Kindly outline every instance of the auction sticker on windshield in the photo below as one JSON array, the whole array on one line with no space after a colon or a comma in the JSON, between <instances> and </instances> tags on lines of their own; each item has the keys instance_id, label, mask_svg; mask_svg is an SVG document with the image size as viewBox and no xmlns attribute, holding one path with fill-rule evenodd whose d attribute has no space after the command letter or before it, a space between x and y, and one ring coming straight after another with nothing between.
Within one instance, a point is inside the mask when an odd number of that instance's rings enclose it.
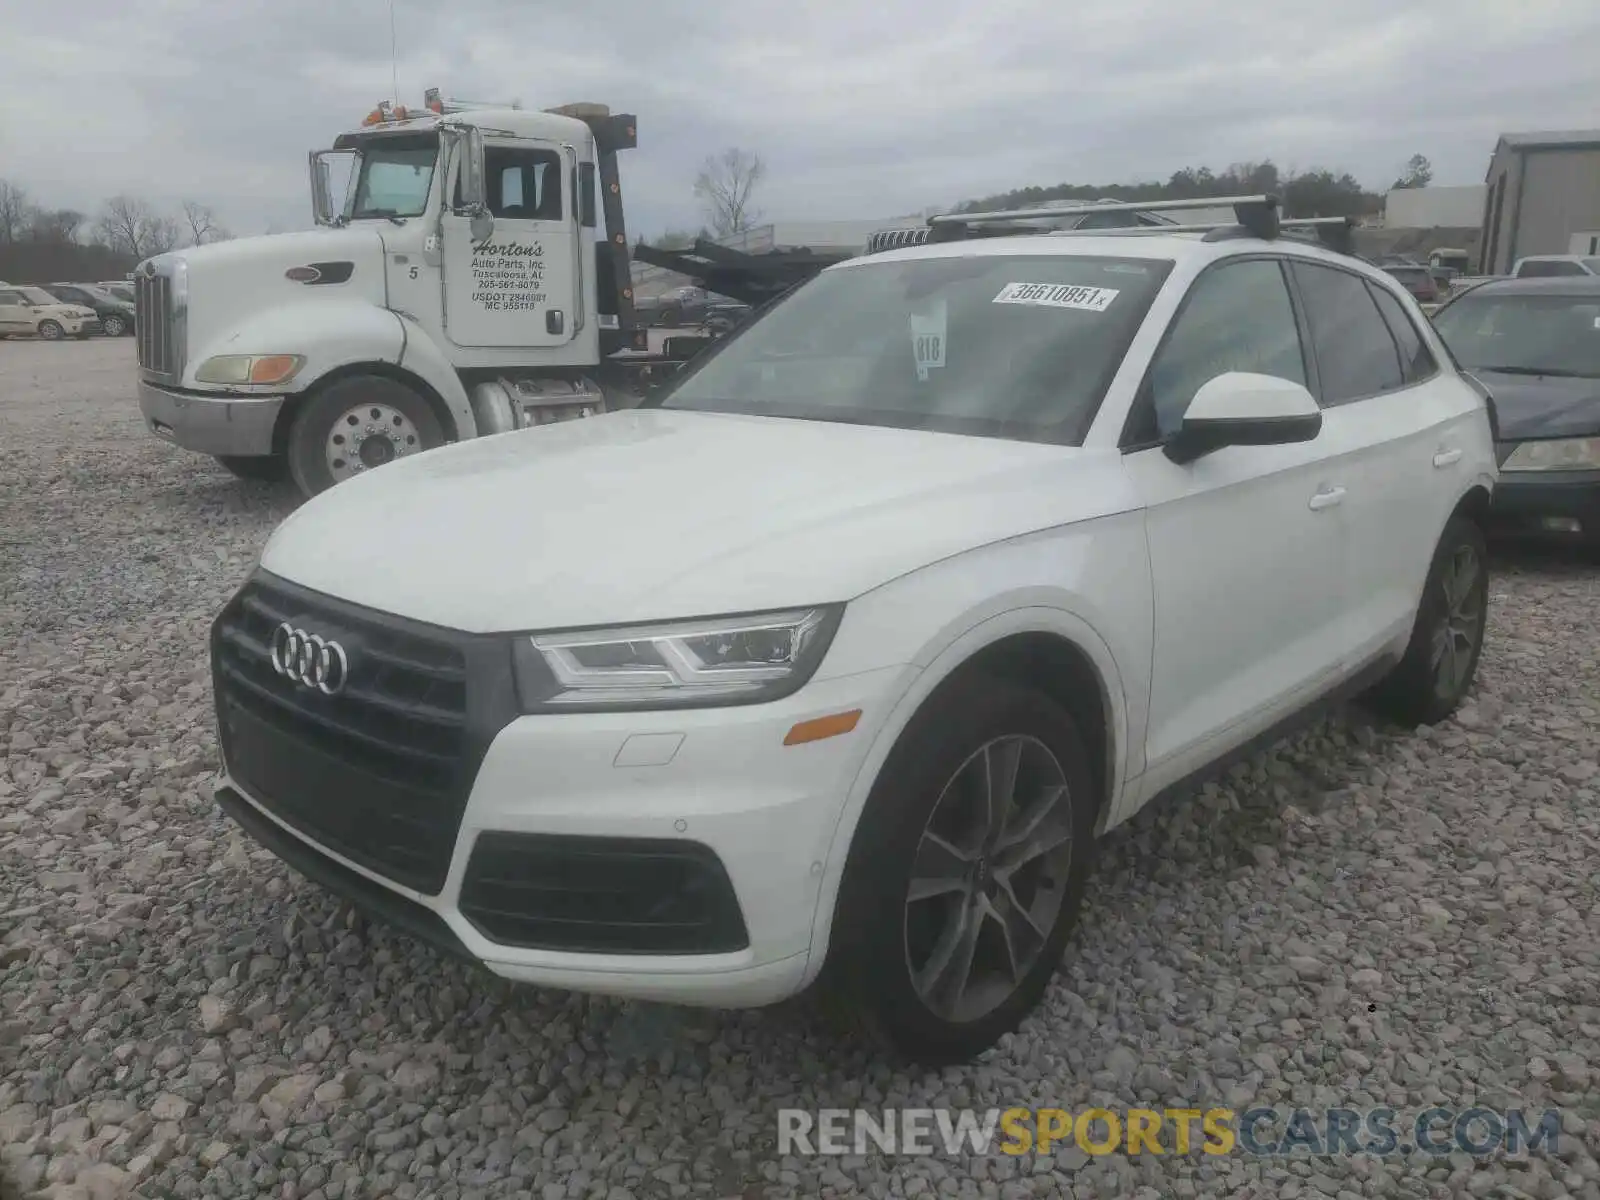
<instances>
[{"instance_id":1,"label":"auction sticker on windshield","mask_svg":"<svg viewBox=\"0 0 1600 1200\"><path fill-rule=\"evenodd\" d=\"M1119 294L1120 290L1078 285L1061 285L1015 282L1007 284L995 298L992 303L1032 305L1096 312L1104 312Z\"/></svg>"}]
</instances>

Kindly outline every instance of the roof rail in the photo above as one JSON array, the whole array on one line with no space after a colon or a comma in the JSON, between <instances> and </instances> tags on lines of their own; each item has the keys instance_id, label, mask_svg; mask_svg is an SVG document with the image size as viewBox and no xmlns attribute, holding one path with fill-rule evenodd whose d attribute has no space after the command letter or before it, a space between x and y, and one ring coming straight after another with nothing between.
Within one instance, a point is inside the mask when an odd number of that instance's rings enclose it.
<instances>
[{"instance_id":1,"label":"roof rail","mask_svg":"<svg viewBox=\"0 0 1600 1200\"><path fill-rule=\"evenodd\" d=\"M884 230L871 234L865 252L869 254L908 246L999 236L1046 234L1053 236L1158 236L1177 233L1204 233L1208 242L1248 237L1269 240L1288 235L1300 240L1311 234L1324 246L1342 254L1353 254L1355 217L1280 218L1280 198L1274 194L1142 202L1095 202L1077 206L943 214L929 218L926 227ZM1087 229L1050 227L1048 222L1110 212L1147 213L1211 210L1231 206L1235 222L1165 223L1154 225Z\"/></svg>"}]
</instances>

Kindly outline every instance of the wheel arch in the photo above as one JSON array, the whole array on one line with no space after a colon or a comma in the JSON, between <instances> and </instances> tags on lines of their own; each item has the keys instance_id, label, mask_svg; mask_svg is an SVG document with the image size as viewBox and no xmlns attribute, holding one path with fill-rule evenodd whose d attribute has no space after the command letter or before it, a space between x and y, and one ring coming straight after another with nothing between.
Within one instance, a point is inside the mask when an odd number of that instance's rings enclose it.
<instances>
[{"instance_id":1,"label":"wheel arch","mask_svg":"<svg viewBox=\"0 0 1600 1200\"><path fill-rule=\"evenodd\" d=\"M343 364L318 377L309 387L288 397L281 408L273 430L273 453L280 456L287 453L289 434L296 416L303 406L328 387L347 378L366 375L378 376L396 382L418 393L435 413L449 440L459 440L461 432L450 407L432 384L420 375L394 363L372 360Z\"/></svg>"},{"instance_id":2,"label":"wheel arch","mask_svg":"<svg viewBox=\"0 0 1600 1200\"><path fill-rule=\"evenodd\" d=\"M860 822L873 789L907 730L931 704L974 673L985 673L1039 690L1072 713L1089 746L1097 794L1096 833L1103 832L1116 809L1115 798L1126 780L1127 706L1122 680L1107 642L1086 620L1066 610L1040 607L1014 610L984 619L956 638L923 669L879 729L856 774L840 812L828 852L813 919L810 955L805 975L807 984L819 975L827 959L845 871Z\"/></svg>"},{"instance_id":3,"label":"wheel arch","mask_svg":"<svg viewBox=\"0 0 1600 1200\"><path fill-rule=\"evenodd\" d=\"M1465 517L1475 522L1481 527L1486 524L1492 501L1492 493L1490 487L1482 481L1475 481L1458 500L1450 515L1450 519Z\"/></svg>"}]
</instances>

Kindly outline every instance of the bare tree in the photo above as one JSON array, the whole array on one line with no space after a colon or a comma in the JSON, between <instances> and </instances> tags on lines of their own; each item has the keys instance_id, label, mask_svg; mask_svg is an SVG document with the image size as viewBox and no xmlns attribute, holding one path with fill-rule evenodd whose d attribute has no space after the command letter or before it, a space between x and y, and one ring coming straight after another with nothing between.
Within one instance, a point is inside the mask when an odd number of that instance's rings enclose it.
<instances>
[{"instance_id":1,"label":"bare tree","mask_svg":"<svg viewBox=\"0 0 1600 1200\"><path fill-rule=\"evenodd\" d=\"M16 242L22 240L32 221L33 209L25 189L0 178L0 243Z\"/></svg>"},{"instance_id":2,"label":"bare tree","mask_svg":"<svg viewBox=\"0 0 1600 1200\"><path fill-rule=\"evenodd\" d=\"M169 251L181 242L181 225L173 218L158 215L146 201L125 194L111 197L97 225L100 238L111 248L140 260Z\"/></svg>"},{"instance_id":3,"label":"bare tree","mask_svg":"<svg viewBox=\"0 0 1600 1200\"><path fill-rule=\"evenodd\" d=\"M219 224L215 211L209 206L193 201L185 201L182 206L183 216L188 226L191 245L197 246L230 239L231 234Z\"/></svg>"},{"instance_id":4,"label":"bare tree","mask_svg":"<svg viewBox=\"0 0 1600 1200\"><path fill-rule=\"evenodd\" d=\"M719 155L709 156L703 162L694 185L694 193L704 207L712 231L719 237L749 229L761 215L751 204L753 191L766 175L766 165L757 154L730 147Z\"/></svg>"},{"instance_id":5,"label":"bare tree","mask_svg":"<svg viewBox=\"0 0 1600 1200\"><path fill-rule=\"evenodd\" d=\"M75 243L86 219L83 213L69 209L39 209L34 212L29 228L29 237L36 242L64 245Z\"/></svg>"}]
</instances>

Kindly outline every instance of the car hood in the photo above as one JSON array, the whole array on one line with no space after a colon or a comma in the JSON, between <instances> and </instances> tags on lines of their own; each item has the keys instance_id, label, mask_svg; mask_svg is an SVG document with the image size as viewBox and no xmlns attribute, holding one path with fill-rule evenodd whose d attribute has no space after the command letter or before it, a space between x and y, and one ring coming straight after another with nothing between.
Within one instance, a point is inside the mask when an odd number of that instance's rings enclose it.
<instances>
[{"instance_id":1,"label":"car hood","mask_svg":"<svg viewBox=\"0 0 1600 1200\"><path fill-rule=\"evenodd\" d=\"M406 459L336 486L302 506L276 530L262 553L262 568L303 586L391 613L470 632L551 629L683 618L847 600L901 575L967 549L1052 526L1132 509L1118 455L1057 446L822 422L651 409L618 412L469 441Z\"/></svg>"},{"instance_id":2,"label":"car hood","mask_svg":"<svg viewBox=\"0 0 1600 1200\"><path fill-rule=\"evenodd\" d=\"M1494 397L1501 441L1510 441L1600 435L1600 378L1537 377L1474 369L1472 373L1488 387Z\"/></svg>"}]
</instances>

